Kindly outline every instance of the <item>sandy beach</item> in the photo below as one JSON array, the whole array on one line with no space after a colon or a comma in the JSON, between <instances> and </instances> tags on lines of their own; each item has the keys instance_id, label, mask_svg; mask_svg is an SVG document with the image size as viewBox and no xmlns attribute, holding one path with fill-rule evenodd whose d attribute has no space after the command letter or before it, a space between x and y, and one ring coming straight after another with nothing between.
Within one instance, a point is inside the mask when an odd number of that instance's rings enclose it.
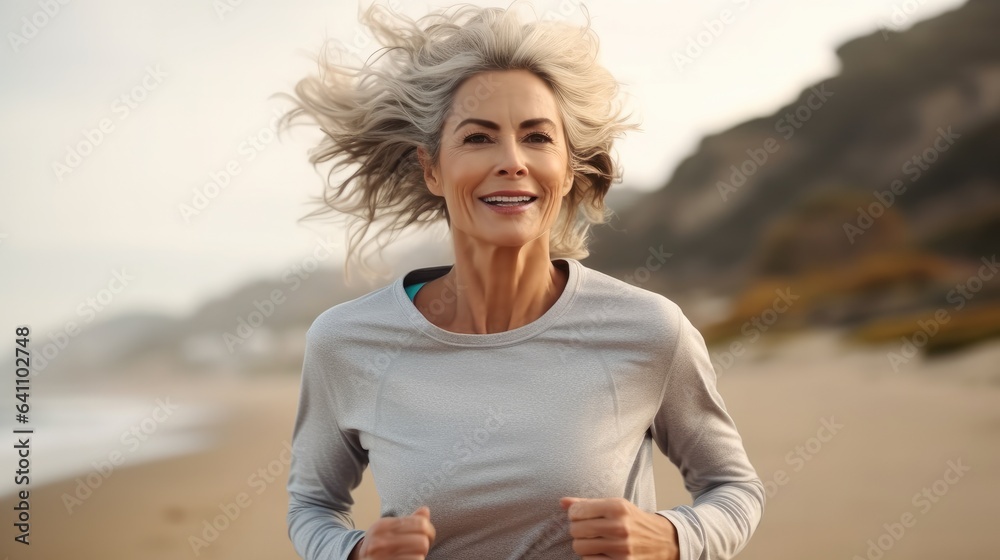
<instances>
[{"instance_id":1,"label":"sandy beach","mask_svg":"<svg viewBox=\"0 0 1000 560\"><path fill-rule=\"evenodd\" d=\"M720 389L743 436L750 457L769 490L764 519L740 559L887 559L1000 558L992 531L1000 509L1000 343L983 344L957 357L926 362L916 358L894 373L883 349L847 349L838 345L835 333L812 333L775 345L763 339L727 368L718 367ZM52 559L157 560L203 558L293 560L297 557L287 537L285 485L288 453L298 394L298 373L240 380L230 378L196 382L194 378L172 379L131 389L148 394L170 394L180 403L212 404L227 414L213 430L218 443L207 451L116 469L92 494L68 512L64 496L75 494L78 484L74 479L31 488L31 546L14 543L12 499L3 500L5 535L3 553L11 558ZM656 451L657 498L660 509L691 503L675 467ZM367 528L379 516L378 498L368 472L356 493L355 519L358 528ZM206 530L206 522L228 511L233 518L222 531Z\"/></svg>"}]
</instances>

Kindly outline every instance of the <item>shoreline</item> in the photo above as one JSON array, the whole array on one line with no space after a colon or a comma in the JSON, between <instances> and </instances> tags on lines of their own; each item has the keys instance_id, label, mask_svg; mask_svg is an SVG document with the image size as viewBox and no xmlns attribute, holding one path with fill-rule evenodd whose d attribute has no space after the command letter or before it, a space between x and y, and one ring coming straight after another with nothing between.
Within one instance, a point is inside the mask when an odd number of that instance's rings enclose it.
<instances>
[{"instance_id":1,"label":"shoreline","mask_svg":"<svg viewBox=\"0 0 1000 560\"><path fill-rule=\"evenodd\" d=\"M297 403L298 376L277 375L246 381L235 379L212 379L201 382L161 380L158 389L185 405L216 405L221 412L218 422L200 427L215 440L211 448L136 464L125 463L115 468L94 487L81 487L76 476L45 484L30 486L30 545L19 551L17 558L67 558L76 557L122 559L256 557L297 559L285 532L284 478L288 467L281 459L283 439L290 443L295 410L288 403ZM204 538L204 522L220 514L220 506L233 502L240 493L250 493L254 499L214 539L199 547L191 538ZM258 477L257 486L249 486L247 478L270 466L279 476ZM125 395L143 390L150 395L150 385L134 383L115 392ZM0 498L3 511L12 512L17 496L11 495ZM10 543L17 532L8 522L8 537ZM48 458L36 453L31 461L42 462Z\"/></svg>"}]
</instances>

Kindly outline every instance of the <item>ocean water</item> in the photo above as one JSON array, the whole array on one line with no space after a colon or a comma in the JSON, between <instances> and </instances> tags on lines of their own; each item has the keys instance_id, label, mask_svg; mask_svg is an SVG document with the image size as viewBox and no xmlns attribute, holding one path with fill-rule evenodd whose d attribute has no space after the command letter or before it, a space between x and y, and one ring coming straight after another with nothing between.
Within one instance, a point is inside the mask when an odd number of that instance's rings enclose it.
<instances>
[{"instance_id":1,"label":"ocean water","mask_svg":"<svg viewBox=\"0 0 1000 560\"><path fill-rule=\"evenodd\" d=\"M0 477L0 497L6 498L24 489L35 489L52 482L78 478L96 492L117 470L160 459L202 451L214 446L215 440L209 427L222 419L224 412L210 407L158 397L127 396L85 393L81 394L46 395L41 398L32 397L29 424L14 424L14 401L8 397L3 399L0 428L6 435L0 459L4 475ZM20 437L31 436L29 485L16 485L15 479L19 458L14 446ZM13 430L26 428L34 429L33 434L14 434Z\"/></svg>"}]
</instances>

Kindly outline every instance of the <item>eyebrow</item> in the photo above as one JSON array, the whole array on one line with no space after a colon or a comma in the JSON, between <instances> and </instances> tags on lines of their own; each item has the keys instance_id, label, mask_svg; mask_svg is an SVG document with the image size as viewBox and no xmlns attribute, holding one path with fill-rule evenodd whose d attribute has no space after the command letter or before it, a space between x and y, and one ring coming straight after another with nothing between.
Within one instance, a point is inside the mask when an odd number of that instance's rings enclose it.
<instances>
[{"instance_id":1,"label":"eyebrow","mask_svg":"<svg viewBox=\"0 0 1000 560\"><path fill-rule=\"evenodd\" d=\"M498 130L501 128L498 124L488 120L472 118L469 118L462 121L455 127L454 131L456 131L466 124L475 124L494 130ZM534 118L523 121L520 125L520 129L530 128L535 127L541 124L547 124L554 127L555 123L551 120L543 117L544 118Z\"/></svg>"}]
</instances>

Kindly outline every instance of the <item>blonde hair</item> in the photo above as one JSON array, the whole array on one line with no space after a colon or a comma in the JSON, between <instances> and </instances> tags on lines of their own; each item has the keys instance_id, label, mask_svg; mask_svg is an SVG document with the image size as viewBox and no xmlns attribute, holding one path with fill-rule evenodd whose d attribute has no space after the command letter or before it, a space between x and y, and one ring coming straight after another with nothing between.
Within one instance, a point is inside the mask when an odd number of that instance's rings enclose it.
<instances>
[{"instance_id":1,"label":"blonde hair","mask_svg":"<svg viewBox=\"0 0 1000 560\"><path fill-rule=\"evenodd\" d=\"M416 147L423 146L434 164L438 163L441 125L453 107L455 91L468 79L486 71L527 70L542 78L550 87L562 113L574 182L549 236L551 257L586 258L590 226L606 222L613 214L603 202L612 182L621 182L620 169L611 152L613 139L638 126L626 122L618 103L619 83L596 61L600 41L590 27L590 14L583 8L588 24L582 27L550 20L522 23L514 10L517 0L506 9L459 4L414 20L376 4L359 14L360 21L384 47L381 54L358 68L330 62L328 39L318 57L319 75L304 78L295 85L294 108L282 115L279 130L301 116L320 127L325 134L319 145L309 151L309 161L314 165L333 160L318 208L299 220L333 212L353 217L347 228L348 248L345 278L349 283L349 262L358 250L374 241L382 248L413 223L422 228L444 219L451 226L444 199L428 191ZM362 243L372 224L387 221L374 240ZM331 183L334 172L350 166L354 171L337 185ZM363 258L359 260L363 272L370 271Z\"/></svg>"}]
</instances>

